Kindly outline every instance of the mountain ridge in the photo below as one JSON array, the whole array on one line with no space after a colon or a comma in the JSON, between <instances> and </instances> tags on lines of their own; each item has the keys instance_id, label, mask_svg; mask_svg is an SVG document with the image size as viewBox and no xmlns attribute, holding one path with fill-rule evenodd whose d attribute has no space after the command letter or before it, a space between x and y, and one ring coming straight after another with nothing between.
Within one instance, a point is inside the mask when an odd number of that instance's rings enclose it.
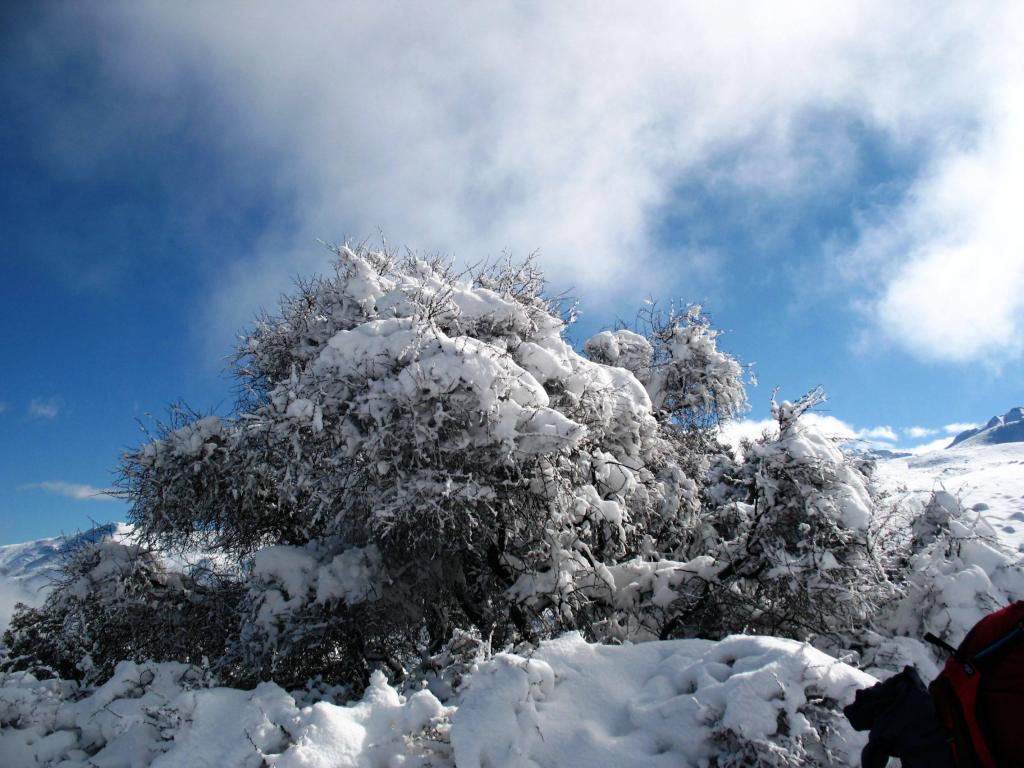
<instances>
[{"instance_id":1,"label":"mountain ridge","mask_svg":"<svg viewBox=\"0 0 1024 768\"><path fill-rule=\"evenodd\" d=\"M961 445L998 444L1014 442L1024 442L1024 407L1017 406L1000 416L993 416L984 426L966 430L958 434L946 448L950 449Z\"/></svg>"}]
</instances>

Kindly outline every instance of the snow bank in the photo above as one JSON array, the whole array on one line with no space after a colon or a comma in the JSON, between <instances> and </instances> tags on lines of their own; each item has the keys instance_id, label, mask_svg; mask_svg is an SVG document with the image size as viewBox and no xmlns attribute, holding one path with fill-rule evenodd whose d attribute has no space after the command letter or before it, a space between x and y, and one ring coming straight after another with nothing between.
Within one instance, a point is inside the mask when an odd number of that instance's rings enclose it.
<instances>
[{"instance_id":1,"label":"snow bank","mask_svg":"<svg viewBox=\"0 0 1024 768\"><path fill-rule=\"evenodd\" d=\"M802 643L774 638L734 636L721 641L683 640L620 646L589 645L576 633L543 644L530 659L503 653L475 671L452 725L451 741L459 768L539 766L660 766L707 765L714 757L719 765L769 765L772 753L805 758L808 764L856 765L863 742L836 710L852 699L856 690L876 680Z\"/></svg>"},{"instance_id":2,"label":"snow bank","mask_svg":"<svg viewBox=\"0 0 1024 768\"><path fill-rule=\"evenodd\" d=\"M721 641L686 640L619 646L588 644L576 633L542 644L531 658L502 653L476 667L458 707L445 706L426 688L403 696L378 671L360 701L341 706L325 700L306 706L275 684L265 682L252 691L206 687L200 670L176 663L120 664L111 680L84 696L73 683L37 679L23 672L0 677L0 751L6 768L47 765L65 768L205 768L239 767L310 768L421 766L472 768L706 765L774 765L772 755L798 758L811 765L856 765L863 738L849 729L838 709L874 679L804 644L775 638L734 636Z\"/></svg>"},{"instance_id":3,"label":"snow bank","mask_svg":"<svg viewBox=\"0 0 1024 768\"><path fill-rule=\"evenodd\" d=\"M25 673L0 677L0 750L5 768L26 768L49 764L69 768L310 768L413 766L426 765L431 755L446 762L447 746L430 738L430 729L451 714L428 690L404 697L388 685L382 674L376 672L361 701L342 707L325 701L301 707L291 695L270 682L249 691L225 688L201 688L202 678L194 668L171 663L141 665L123 661L110 681L81 699L73 684L51 680L40 681Z\"/></svg>"}]
</instances>

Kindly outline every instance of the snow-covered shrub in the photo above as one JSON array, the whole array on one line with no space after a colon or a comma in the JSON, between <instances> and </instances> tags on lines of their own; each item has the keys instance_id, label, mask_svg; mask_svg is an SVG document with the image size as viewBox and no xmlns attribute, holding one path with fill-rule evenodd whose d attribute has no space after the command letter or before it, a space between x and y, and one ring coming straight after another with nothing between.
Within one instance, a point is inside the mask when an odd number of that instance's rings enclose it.
<instances>
[{"instance_id":1,"label":"snow-covered shrub","mask_svg":"<svg viewBox=\"0 0 1024 768\"><path fill-rule=\"evenodd\" d=\"M733 632L752 632L805 639L823 635L836 640L846 631L864 625L893 590L874 548L870 528L874 504L863 468L810 425L799 417L822 398L816 390L796 403L772 403L780 434L744 443L742 463L729 468L718 466L715 477L719 487L708 493L722 502L704 517L703 543L697 546L711 560L676 565L673 589L678 598L669 604L672 592L664 590L652 597L673 615L661 629L660 636L720 636Z\"/></svg>"},{"instance_id":2,"label":"snow-covered shrub","mask_svg":"<svg viewBox=\"0 0 1024 768\"><path fill-rule=\"evenodd\" d=\"M435 653L458 631L474 628L497 647L564 628L586 628L604 612L612 582L606 566L682 544L696 528L701 494L669 432L700 421L695 414L731 414L742 402L739 380L718 386L739 367L715 349L714 334L697 313L673 319L655 346L634 338L636 355L649 354L653 368L643 384L626 368L587 360L567 343L557 305L543 298L541 275L528 263L459 275L439 262L339 247L335 275L308 282L283 302L279 317L263 317L240 345L235 366L246 392L233 418L202 417L184 411L123 463L122 491L133 503L131 516L145 538L164 547L206 545L253 564L234 667L256 676L309 674L328 657L349 659L333 667L365 683L367 658L399 670L425 653ZM359 562L365 567L366 588L353 591L347 579L329 575L336 565ZM649 387L673 422L655 418Z\"/></svg>"},{"instance_id":3,"label":"snow-covered shrub","mask_svg":"<svg viewBox=\"0 0 1024 768\"><path fill-rule=\"evenodd\" d=\"M399 679L405 676L402 642L380 630L396 628L396 610L391 601L381 600L386 586L380 553L374 547L360 548L315 541L301 547L280 545L263 548L252 557L247 591L241 603L241 630L215 668L222 680L250 684L269 679L297 687L313 676L322 682L352 684L360 690L368 684L373 666L388 665L392 674Z\"/></svg>"},{"instance_id":4,"label":"snow-covered shrub","mask_svg":"<svg viewBox=\"0 0 1024 768\"><path fill-rule=\"evenodd\" d=\"M420 679L439 700L446 702L458 696L461 688L471 677L473 670L481 663L493 655L493 650L490 643L480 636L479 632L475 630L465 631L457 630L442 649L425 660L420 671Z\"/></svg>"},{"instance_id":5,"label":"snow-covered shrub","mask_svg":"<svg viewBox=\"0 0 1024 768\"><path fill-rule=\"evenodd\" d=\"M976 512L965 509L955 496L944 490L936 490L912 523L909 562L901 577L901 597L890 605L882 621L883 627L892 634L921 639L929 631L953 646L958 645L977 622L992 611L1024 598L1024 564L1019 555L1001 542L995 530Z\"/></svg>"},{"instance_id":6,"label":"snow-covered shrub","mask_svg":"<svg viewBox=\"0 0 1024 768\"><path fill-rule=\"evenodd\" d=\"M816 390L795 403L772 404L780 435L746 444L739 476L746 498L724 506L713 525L726 542L715 558L728 562L715 578L729 586L727 626L798 638L844 631L863 625L892 590L874 550L870 527L874 505L863 467L799 417L824 397Z\"/></svg>"},{"instance_id":7,"label":"snow-covered shrub","mask_svg":"<svg viewBox=\"0 0 1024 768\"><path fill-rule=\"evenodd\" d=\"M747 410L747 399L743 382L744 368L733 356L719 349L717 340L721 332L713 328L701 305L691 305L684 313L671 308L666 317L652 309L643 315L646 336L627 330L600 332L585 343L584 350L590 359L630 370L647 389L655 412L662 418L687 428L711 428Z\"/></svg>"},{"instance_id":8,"label":"snow-covered shrub","mask_svg":"<svg viewBox=\"0 0 1024 768\"><path fill-rule=\"evenodd\" d=\"M944 490L936 490L931 495L921 511L911 522L910 529L912 537L909 543L909 553L918 554L924 549L934 544L938 538L948 536L951 521L965 519L966 513L959 501L954 495Z\"/></svg>"},{"instance_id":9,"label":"snow-covered shrub","mask_svg":"<svg viewBox=\"0 0 1024 768\"><path fill-rule=\"evenodd\" d=\"M219 657L237 622L238 584L209 573L190 575L169 571L155 554L138 545L104 539L84 545L70 553L60 580L42 606L37 609L19 605L3 638L8 651L0 666L4 671L28 670L38 674L55 674L65 679L106 680L120 661L153 659L200 663L204 656Z\"/></svg>"}]
</instances>

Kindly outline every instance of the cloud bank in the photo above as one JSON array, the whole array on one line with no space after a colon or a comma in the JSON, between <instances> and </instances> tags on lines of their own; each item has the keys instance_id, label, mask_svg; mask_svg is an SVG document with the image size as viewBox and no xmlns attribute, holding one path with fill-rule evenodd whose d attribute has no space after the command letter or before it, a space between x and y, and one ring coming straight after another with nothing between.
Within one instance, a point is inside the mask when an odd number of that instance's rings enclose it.
<instances>
[{"instance_id":1,"label":"cloud bank","mask_svg":"<svg viewBox=\"0 0 1024 768\"><path fill-rule=\"evenodd\" d=\"M955 435L967 430L979 428L980 424L971 422L958 422L944 425L943 430L950 435Z\"/></svg>"},{"instance_id":2,"label":"cloud bank","mask_svg":"<svg viewBox=\"0 0 1024 768\"><path fill-rule=\"evenodd\" d=\"M869 310L879 329L894 342L930 360L965 362L977 359L996 361L1019 357L1024 349L1024 224L1017 201L1024 172L1024 152L1020 138L1024 133L1024 79L1017 65L1024 38L1018 36L1013 61L1003 58L1009 51L996 49L979 79L993 89L977 117L983 126L969 137L946 137L926 175L913 186L905 203L864 228L858 246L847 256L854 264L882 265L885 279L877 296L870 301ZM1020 30L1021 18L1015 18L1011 29Z\"/></svg>"},{"instance_id":3,"label":"cloud bank","mask_svg":"<svg viewBox=\"0 0 1024 768\"><path fill-rule=\"evenodd\" d=\"M827 437L850 443L857 443L864 447L918 454L946 448L950 441L949 435L921 443L922 438L935 434L941 430L918 427L913 427L902 430L904 439L890 426L857 428L845 421L833 416L810 412L801 417L801 422L819 430ZM720 438L723 443L737 448L743 440L755 440L766 433L773 435L778 433L778 423L772 419L758 420L740 420L725 424L721 429Z\"/></svg>"},{"instance_id":4,"label":"cloud bank","mask_svg":"<svg viewBox=\"0 0 1024 768\"><path fill-rule=\"evenodd\" d=\"M973 423L953 423L934 428L914 426L898 430L886 425L857 428L846 421L830 415L817 413L812 411L801 417L801 422L813 426L828 437L876 449L899 451L914 454L921 454L944 449L950 444L951 438L963 431L980 426ZM738 447L742 440L755 440L765 434L778 434L778 423L772 419L753 420L745 419L725 423L720 432L720 440L727 445ZM933 439L921 442L928 437Z\"/></svg>"},{"instance_id":5,"label":"cloud bank","mask_svg":"<svg viewBox=\"0 0 1024 768\"><path fill-rule=\"evenodd\" d=\"M921 174L895 204L861 212L853 242L841 245L829 273L861 310L866 334L926 359L943 361L1000 360L1020 356L1024 297L1021 217L1013 215L1014 185L1021 177L1022 94L1020 5L870 1L822 7L806 3L644 3L642 11L611 3L243 4L108 3L60 10L62 18L91 30L110 78L147 93L204 92L209 107L204 114L221 152L259 160L253 176L287 202L255 251L235 261L214 297L213 322L234 329L245 322L254 307L271 303L288 277L324 266L315 239L385 233L391 240L473 261L509 250L521 256L539 247L552 278L589 294L645 295L672 281L728 280L729 257L666 247L656 235L657 224L686 180L718 174L747 195L781 196L831 183L856 171L845 132L809 136L797 128L807 115L824 114L869 127L887 142L921 155Z\"/></svg>"},{"instance_id":6,"label":"cloud bank","mask_svg":"<svg viewBox=\"0 0 1024 768\"><path fill-rule=\"evenodd\" d=\"M859 441L879 447L892 447L889 442L895 442L898 438L890 426L881 426L857 429L848 423L834 416L816 413L812 411L801 417L801 423L807 424L819 430L827 437L847 441ZM721 430L721 438L724 443L737 447L743 439L754 440L766 433L778 434L778 423L773 419L739 420L726 423Z\"/></svg>"}]
</instances>

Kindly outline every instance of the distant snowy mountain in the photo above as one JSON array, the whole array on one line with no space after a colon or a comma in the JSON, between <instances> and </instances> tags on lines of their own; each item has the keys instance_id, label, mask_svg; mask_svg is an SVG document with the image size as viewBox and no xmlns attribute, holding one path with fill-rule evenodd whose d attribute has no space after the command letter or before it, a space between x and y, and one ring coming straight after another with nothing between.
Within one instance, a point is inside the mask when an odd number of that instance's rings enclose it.
<instances>
[{"instance_id":1,"label":"distant snowy mountain","mask_svg":"<svg viewBox=\"0 0 1024 768\"><path fill-rule=\"evenodd\" d=\"M879 448L866 447L854 443L843 446L843 450L847 453L861 458L876 461L883 461L898 458L904 458L912 456L910 452Z\"/></svg>"},{"instance_id":2,"label":"distant snowy mountain","mask_svg":"<svg viewBox=\"0 0 1024 768\"><path fill-rule=\"evenodd\" d=\"M1024 442L1024 407L1019 406L1012 409L1002 416L995 416L983 427L967 430L958 434L947 448L952 448L964 445L999 444L1019 442Z\"/></svg>"},{"instance_id":3,"label":"distant snowy mountain","mask_svg":"<svg viewBox=\"0 0 1024 768\"><path fill-rule=\"evenodd\" d=\"M7 627L15 604L21 602L34 606L43 603L54 578L58 574L67 555L85 543L100 540L107 537L127 535L131 529L128 525L110 523L74 535L54 537L25 543L0 546L0 634Z\"/></svg>"}]
</instances>

